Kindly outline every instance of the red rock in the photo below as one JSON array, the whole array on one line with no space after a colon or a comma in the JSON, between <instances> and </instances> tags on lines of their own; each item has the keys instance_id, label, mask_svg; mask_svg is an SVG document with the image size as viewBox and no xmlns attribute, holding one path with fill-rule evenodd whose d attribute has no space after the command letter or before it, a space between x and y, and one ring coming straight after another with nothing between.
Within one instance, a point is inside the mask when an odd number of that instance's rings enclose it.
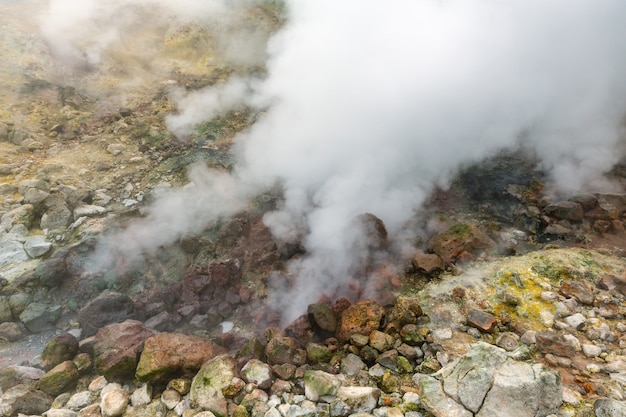
<instances>
[{"instance_id":1,"label":"red rock","mask_svg":"<svg viewBox=\"0 0 626 417\"><path fill-rule=\"evenodd\" d=\"M494 332L497 324L497 320L496 317L489 313L477 309L473 309L468 312L466 320L467 324L480 330L485 332L492 333Z\"/></svg>"},{"instance_id":2,"label":"red rock","mask_svg":"<svg viewBox=\"0 0 626 417\"><path fill-rule=\"evenodd\" d=\"M552 354L561 357L571 357L575 355L576 351L574 346L563 338L561 335L553 331L541 331L536 334L536 346L539 351L545 354Z\"/></svg>"},{"instance_id":3,"label":"red rock","mask_svg":"<svg viewBox=\"0 0 626 417\"><path fill-rule=\"evenodd\" d=\"M440 256L445 265L454 263L462 253L465 261L469 260L477 254L486 249L495 247L495 242L484 233L477 228L467 223L459 223L452 226L445 231L434 237L431 244L431 248L434 253Z\"/></svg>"},{"instance_id":4,"label":"red rock","mask_svg":"<svg viewBox=\"0 0 626 417\"><path fill-rule=\"evenodd\" d=\"M384 311L383 307L377 302L372 300L362 300L351 306L344 311L341 317L337 330L337 339L341 342L348 341L353 334L369 335L373 330L377 330L380 326L383 317Z\"/></svg>"},{"instance_id":5,"label":"red rock","mask_svg":"<svg viewBox=\"0 0 626 417\"><path fill-rule=\"evenodd\" d=\"M578 301L583 304L589 305L593 304L595 296L594 295L593 286L589 283L585 281L563 281L559 290L561 294L567 297L573 297Z\"/></svg>"},{"instance_id":6,"label":"red rock","mask_svg":"<svg viewBox=\"0 0 626 417\"><path fill-rule=\"evenodd\" d=\"M141 350L142 350L145 340L154 335L154 332L146 327L141 322L134 320L127 320L121 323L111 324L100 329L96 334L94 344L95 367L98 374L103 375L109 382L121 382L133 379Z\"/></svg>"},{"instance_id":7,"label":"red rock","mask_svg":"<svg viewBox=\"0 0 626 417\"><path fill-rule=\"evenodd\" d=\"M435 272L444 270L444 264L442 258L435 254L420 253L413 258L412 263L413 267L418 271L428 274Z\"/></svg>"},{"instance_id":8,"label":"red rock","mask_svg":"<svg viewBox=\"0 0 626 417\"><path fill-rule=\"evenodd\" d=\"M135 374L138 380L151 383L164 382L172 378L187 375L192 377L202 366L206 362L219 354L223 353L223 349L207 339L195 336L173 333L160 333L145 340L143 350L140 357Z\"/></svg>"},{"instance_id":9,"label":"red rock","mask_svg":"<svg viewBox=\"0 0 626 417\"><path fill-rule=\"evenodd\" d=\"M620 213L618 209L610 203L605 202L601 202L592 209L588 211L584 214L584 217L595 220L609 220L607 221L618 219Z\"/></svg>"}]
</instances>

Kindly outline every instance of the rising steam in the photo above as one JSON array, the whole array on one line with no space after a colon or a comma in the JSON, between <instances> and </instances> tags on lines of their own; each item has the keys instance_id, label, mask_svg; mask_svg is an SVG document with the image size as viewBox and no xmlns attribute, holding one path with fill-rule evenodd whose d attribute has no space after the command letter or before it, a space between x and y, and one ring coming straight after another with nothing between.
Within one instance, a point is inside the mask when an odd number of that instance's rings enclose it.
<instances>
[{"instance_id":1,"label":"rising steam","mask_svg":"<svg viewBox=\"0 0 626 417\"><path fill-rule=\"evenodd\" d=\"M262 78L237 77L211 88L178 98L179 112L167 118L170 129L183 138L191 132L194 124L241 105L254 106L265 111L256 124L238 138L236 149L237 164L233 175L206 173L195 176L193 193L178 189L152 207L150 216L130 227L146 243L161 235L160 245L245 205L246 197L277 183L284 188L284 203L278 210L267 214L264 220L279 239L301 241L307 255L291 263L288 273L296 278L287 293L279 293L286 320L295 317L322 292L333 292L360 274L363 261L380 254L363 244L364 235L353 220L362 213L373 213L385 222L391 240L399 234L436 184L443 185L461 165L480 160L505 147L523 146L534 150L561 190L568 191L609 184L601 176L621 158L619 128L626 101L626 2L619 0L590 1L584 0L552 1L526 0L412 1L317 0L308 2L286 0L287 22L269 41L265 52L267 74ZM221 12L226 3L187 0L176 4L176 14L208 17ZM108 18L109 4L128 5L131 1L90 1ZM209 211L191 201L199 196L216 205ZM174 219L164 237L156 225L168 218ZM109 41L106 36L93 42L96 46ZM171 3L151 1L163 7Z\"/></svg>"}]
</instances>

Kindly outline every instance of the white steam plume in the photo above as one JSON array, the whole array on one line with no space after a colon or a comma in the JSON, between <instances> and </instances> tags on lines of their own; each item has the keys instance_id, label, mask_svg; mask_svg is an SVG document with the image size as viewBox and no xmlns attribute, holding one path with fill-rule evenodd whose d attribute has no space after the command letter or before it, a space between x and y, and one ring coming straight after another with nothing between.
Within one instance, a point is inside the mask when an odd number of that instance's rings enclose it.
<instances>
[{"instance_id":1,"label":"white steam plume","mask_svg":"<svg viewBox=\"0 0 626 417\"><path fill-rule=\"evenodd\" d=\"M597 183L619 158L619 125L625 109L626 91L626 2L620 0L589 1L585 0L471 0L425 1L319 0L309 2L287 0L288 23L269 41L266 79L234 82L247 87L239 91L230 84L179 100L180 112L167 120L173 130L187 135L193 123L201 121L195 105L207 105L202 111L209 118L238 104L235 99L252 87L253 94L241 101L267 109L263 117L238 139L236 170L227 180L237 196L230 207L241 204L247 192L280 183L285 189L284 206L264 218L278 238L302 241L307 254L289 265L293 283L276 298L287 320L294 318L323 292L333 293L364 272L360 265L368 256L378 256L363 244L364 234L355 228L354 218L365 212L373 213L384 221L392 239L398 234L437 182L443 184L461 164L478 161L504 147L523 145L535 150L561 189L574 190ZM173 230L166 236L173 237L190 230L190 226L230 211L194 210L191 216L184 214L185 204L175 213L165 200L152 208L153 219L181 216L179 231ZM141 222L141 231L160 233L150 219ZM218 193L212 199L219 203L219 188L206 187L204 194Z\"/></svg>"}]
</instances>

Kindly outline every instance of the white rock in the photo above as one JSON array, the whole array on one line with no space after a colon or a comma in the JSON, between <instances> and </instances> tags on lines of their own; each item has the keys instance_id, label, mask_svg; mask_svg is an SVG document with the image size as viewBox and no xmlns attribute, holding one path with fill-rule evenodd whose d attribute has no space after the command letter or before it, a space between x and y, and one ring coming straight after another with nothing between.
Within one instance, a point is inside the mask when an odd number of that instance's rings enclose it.
<instances>
[{"instance_id":1,"label":"white rock","mask_svg":"<svg viewBox=\"0 0 626 417\"><path fill-rule=\"evenodd\" d=\"M181 400L181 396L180 395L177 391L171 389L167 389L162 393L161 398L161 400L166 407L170 410L174 409L178 404Z\"/></svg>"},{"instance_id":2,"label":"white rock","mask_svg":"<svg viewBox=\"0 0 626 417\"><path fill-rule=\"evenodd\" d=\"M94 393L90 391L83 391L72 395L68 401L65 406L70 409L76 411L81 409L93 403L94 401Z\"/></svg>"},{"instance_id":3,"label":"white rock","mask_svg":"<svg viewBox=\"0 0 626 417\"><path fill-rule=\"evenodd\" d=\"M93 205L82 205L74 208L74 218L87 217L91 217L100 215L106 213L106 208L101 206Z\"/></svg>"},{"instance_id":4,"label":"white rock","mask_svg":"<svg viewBox=\"0 0 626 417\"><path fill-rule=\"evenodd\" d=\"M45 412L44 415L46 417L76 417L77 413L75 411L68 409L54 408Z\"/></svg>"},{"instance_id":5,"label":"white rock","mask_svg":"<svg viewBox=\"0 0 626 417\"><path fill-rule=\"evenodd\" d=\"M380 393L380 389L371 387L347 386L349 387L340 387L337 393L337 398L349 405L352 413L357 413L362 412L369 413L376 407Z\"/></svg>"},{"instance_id":6,"label":"white rock","mask_svg":"<svg viewBox=\"0 0 626 417\"><path fill-rule=\"evenodd\" d=\"M134 390L130 398L131 404L133 407L137 407L141 406L146 405L151 402L152 393L152 389L151 385L144 383L139 387Z\"/></svg>"},{"instance_id":7,"label":"white rock","mask_svg":"<svg viewBox=\"0 0 626 417\"><path fill-rule=\"evenodd\" d=\"M585 356L589 358L592 358L597 357L602 353L602 349L598 346L591 344L582 344L582 350Z\"/></svg>"},{"instance_id":8,"label":"white rock","mask_svg":"<svg viewBox=\"0 0 626 417\"><path fill-rule=\"evenodd\" d=\"M48 252L52 248L52 243L45 240L45 236L38 235L36 236L31 236L27 237L24 244L24 248L28 255L32 258L37 258L42 256Z\"/></svg>"},{"instance_id":9,"label":"white rock","mask_svg":"<svg viewBox=\"0 0 626 417\"><path fill-rule=\"evenodd\" d=\"M269 365L257 359L252 359L247 362L241 370L241 376L245 382L256 384L260 389L266 389L270 387L272 382L272 371Z\"/></svg>"},{"instance_id":10,"label":"white rock","mask_svg":"<svg viewBox=\"0 0 626 417\"><path fill-rule=\"evenodd\" d=\"M94 392L102 390L108 383L104 377L102 376L98 376L89 384L88 389L90 391Z\"/></svg>"},{"instance_id":11,"label":"white rock","mask_svg":"<svg viewBox=\"0 0 626 417\"><path fill-rule=\"evenodd\" d=\"M435 329L432 333L432 337L437 341L448 340L452 339L453 335L452 329L450 328L442 328L438 329Z\"/></svg>"},{"instance_id":12,"label":"white rock","mask_svg":"<svg viewBox=\"0 0 626 417\"><path fill-rule=\"evenodd\" d=\"M15 241L0 241L0 267L26 261L29 258L21 242Z\"/></svg>"},{"instance_id":13,"label":"white rock","mask_svg":"<svg viewBox=\"0 0 626 417\"><path fill-rule=\"evenodd\" d=\"M123 414L128 404L129 398L129 393L118 384L112 383L103 388L101 395L101 399L100 406L103 417L118 417Z\"/></svg>"},{"instance_id":14,"label":"white rock","mask_svg":"<svg viewBox=\"0 0 626 417\"><path fill-rule=\"evenodd\" d=\"M574 314L564 318L565 323L571 327L577 330L581 329L587 320L581 313L577 313L575 314Z\"/></svg>"}]
</instances>

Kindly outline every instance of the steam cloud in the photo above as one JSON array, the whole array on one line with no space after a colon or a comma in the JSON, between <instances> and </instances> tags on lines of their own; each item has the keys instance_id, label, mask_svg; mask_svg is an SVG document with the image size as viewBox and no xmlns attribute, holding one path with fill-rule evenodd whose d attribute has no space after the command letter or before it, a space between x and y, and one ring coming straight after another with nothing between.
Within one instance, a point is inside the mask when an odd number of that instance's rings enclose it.
<instances>
[{"instance_id":1,"label":"steam cloud","mask_svg":"<svg viewBox=\"0 0 626 417\"><path fill-rule=\"evenodd\" d=\"M158 243L171 240L222 215L227 215L244 206L247 196L278 183L285 189L282 208L265 216L265 222L279 239L302 242L307 255L291 263L287 272L295 278L291 286L275 298L289 321L321 293L343 288L363 270L359 267L366 258L381 255L364 244L364 232L355 227L354 218L365 212L373 213L384 221L392 240L400 234L435 184L443 185L461 165L480 160L505 147L523 146L535 150L561 191L611 186L602 176L622 157L620 124L626 108L626 25L626 3L621 0L586 1L493 0L443 1L394 0L389 2L356 0L286 1L287 23L267 44L267 77L260 79L233 78L222 85L178 98L179 112L167 118L170 129L181 136L188 135L194 124L243 104L265 109L265 115L236 141L237 166L232 175L209 173L195 176L193 196L216 202L212 209L191 203L185 189L174 191L151 208L151 215L131 226L131 233L141 235L144 243L163 233L154 225L175 217L170 231ZM178 3L176 12L197 15L196 8L215 6L215 10L203 10L205 16L222 11L224 4L190 0ZM92 2L104 10L130 1ZM171 3L151 1L164 6Z\"/></svg>"}]
</instances>

